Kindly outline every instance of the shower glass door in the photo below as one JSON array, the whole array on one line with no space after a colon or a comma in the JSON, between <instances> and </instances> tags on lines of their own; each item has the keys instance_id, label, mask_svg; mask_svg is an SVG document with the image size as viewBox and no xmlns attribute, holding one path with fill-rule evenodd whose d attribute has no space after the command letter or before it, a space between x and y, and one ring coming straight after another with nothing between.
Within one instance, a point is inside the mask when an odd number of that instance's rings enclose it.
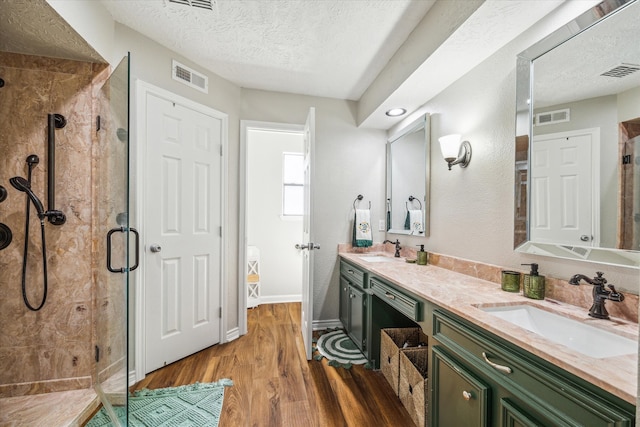
<instances>
[{"instance_id":1,"label":"shower glass door","mask_svg":"<svg viewBox=\"0 0 640 427\"><path fill-rule=\"evenodd\" d=\"M111 418L114 425L127 425L127 396L128 374L127 334L129 271L136 266L129 264L129 241L135 242L133 231L129 226L129 59L127 55L119 64L102 87L98 96L97 128L98 142L93 148L94 164L95 208L94 244L98 246L94 263L94 273L96 281L95 304L95 366L94 379L95 389L102 402L104 409ZM132 243L131 252L136 251L136 245Z\"/></svg>"}]
</instances>

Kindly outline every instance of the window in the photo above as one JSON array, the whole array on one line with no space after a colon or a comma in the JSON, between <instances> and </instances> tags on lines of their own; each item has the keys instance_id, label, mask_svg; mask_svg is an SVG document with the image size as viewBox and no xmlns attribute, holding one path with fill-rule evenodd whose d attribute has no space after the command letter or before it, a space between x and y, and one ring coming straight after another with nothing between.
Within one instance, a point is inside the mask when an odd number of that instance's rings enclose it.
<instances>
[{"instance_id":1,"label":"window","mask_svg":"<svg viewBox=\"0 0 640 427\"><path fill-rule=\"evenodd\" d=\"M303 190L304 176L303 163L304 159L302 153L288 153L284 152L283 157L283 216L299 216L303 215L304 205L304 188Z\"/></svg>"}]
</instances>

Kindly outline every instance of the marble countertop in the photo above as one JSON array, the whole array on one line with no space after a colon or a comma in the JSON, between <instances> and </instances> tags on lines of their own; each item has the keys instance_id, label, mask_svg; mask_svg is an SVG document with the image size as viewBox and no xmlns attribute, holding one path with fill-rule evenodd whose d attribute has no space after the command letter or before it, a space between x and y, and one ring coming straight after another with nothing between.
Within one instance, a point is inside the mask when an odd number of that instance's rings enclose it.
<instances>
[{"instance_id":1,"label":"marble countertop","mask_svg":"<svg viewBox=\"0 0 640 427\"><path fill-rule=\"evenodd\" d=\"M638 354L633 354L607 358L593 358L546 339L542 336L508 322L484 311L477 307L508 305L522 303L566 316L637 341L639 324L621 319L602 320L589 317L587 309L551 300L533 300L516 293L503 292L498 284L483 280L432 265L422 266L405 262L405 258L395 258L387 252L369 253L348 253L340 251L339 256L363 268L413 294L437 305L532 353L597 386L635 405L637 392ZM388 255L392 261L388 262L368 262L359 258L365 255Z\"/></svg>"}]
</instances>

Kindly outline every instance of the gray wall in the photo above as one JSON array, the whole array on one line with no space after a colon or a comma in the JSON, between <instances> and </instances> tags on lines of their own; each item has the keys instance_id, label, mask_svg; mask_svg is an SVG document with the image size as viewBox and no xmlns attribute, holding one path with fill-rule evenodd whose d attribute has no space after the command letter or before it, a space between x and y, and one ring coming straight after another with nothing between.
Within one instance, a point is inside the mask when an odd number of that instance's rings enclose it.
<instances>
[{"instance_id":1,"label":"gray wall","mask_svg":"<svg viewBox=\"0 0 640 427\"><path fill-rule=\"evenodd\" d=\"M400 240L405 246L426 243L426 250L518 269L523 262L539 262L542 273L565 279L578 272L589 275L602 268L611 282L623 288L639 290L637 270L573 262L517 253L513 251L513 222L515 106L515 56L564 23L566 18L551 14L429 101L403 122L409 123L425 112L432 114L431 236L427 238L401 236ZM132 81L139 78L229 114L229 158L228 257L227 282L229 289L227 304L229 329L237 325L237 278L238 190L239 119L303 124L309 107L316 107L316 167L314 187L315 219L313 229L316 241L324 247L316 255L314 298L314 319L336 319L338 315L338 296L336 260L336 244L349 241L353 200L359 193L372 202L372 224L384 218L385 187L384 182L385 132L356 128L356 102L241 89L125 27L115 24L116 50L110 57L118 58L128 50L132 52ZM454 132L461 133L473 144L473 157L469 168L448 171L440 153L437 137ZM205 95L172 81L168 71L172 57L210 76L210 95ZM374 240L381 241L385 236L374 230ZM401 124L388 132L394 134Z\"/></svg>"},{"instance_id":2,"label":"gray wall","mask_svg":"<svg viewBox=\"0 0 640 427\"><path fill-rule=\"evenodd\" d=\"M372 224L378 224L378 219L384 219L385 165L385 151L386 135L384 131L357 128L355 122L355 103L351 101L243 89L241 115L243 120L304 124L310 107L316 107L316 136L313 190L313 241L321 245L321 250L315 252L313 320L329 320L338 318L338 289L337 244L351 242L351 229L353 217L353 201L359 193L364 196L362 204L372 200ZM373 241L384 240L384 233L377 232L374 226Z\"/></svg>"},{"instance_id":3,"label":"gray wall","mask_svg":"<svg viewBox=\"0 0 640 427\"><path fill-rule=\"evenodd\" d=\"M424 105L402 123L390 130L390 134L424 112L432 113L431 208L431 234L429 238L401 237L401 241L411 245L424 242L427 250L467 259L479 261L520 270L524 269L520 263L539 262L541 274L567 279L575 273L594 274L596 270L605 271L610 282L637 294L640 284L637 270L516 253L513 249L513 216L514 192L516 55L556 28L549 25L549 16L528 30ZM454 168L449 172L441 155L437 138L450 133L460 133L472 144L473 156L468 169Z\"/></svg>"},{"instance_id":4,"label":"gray wall","mask_svg":"<svg viewBox=\"0 0 640 427\"><path fill-rule=\"evenodd\" d=\"M570 121L533 127L534 136L579 130L591 128L599 128L600 132L600 222L601 226L600 233L600 247L615 248L617 237L618 161L618 134L617 99L614 95L588 99L570 103L556 105L534 110L535 113L559 110L570 108Z\"/></svg>"}]
</instances>

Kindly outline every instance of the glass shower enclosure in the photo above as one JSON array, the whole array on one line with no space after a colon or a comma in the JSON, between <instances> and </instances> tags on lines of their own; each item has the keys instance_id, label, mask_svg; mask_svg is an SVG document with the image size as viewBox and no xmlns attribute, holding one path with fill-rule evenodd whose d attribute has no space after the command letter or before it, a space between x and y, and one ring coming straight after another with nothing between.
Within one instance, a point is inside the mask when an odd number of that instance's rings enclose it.
<instances>
[{"instance_id":1,"label":"glass shower enclosure","mask_svg":"<svg viewBox=\"0 0 640 427\"><path fill-rule=\"evenodd\" d=\"M137 267L137 232L129 226L129 56L126 56L114 70L98 94L96 123L98 142L94 148L94 183L95 198L93 235L98 254L105 254L103 259L99 256L93 269L96 282L94 330L95 358L94 386L104 408L114 425L127 426L128 357L128 301L129 273Z\"/></svg>"}]
</instances>

